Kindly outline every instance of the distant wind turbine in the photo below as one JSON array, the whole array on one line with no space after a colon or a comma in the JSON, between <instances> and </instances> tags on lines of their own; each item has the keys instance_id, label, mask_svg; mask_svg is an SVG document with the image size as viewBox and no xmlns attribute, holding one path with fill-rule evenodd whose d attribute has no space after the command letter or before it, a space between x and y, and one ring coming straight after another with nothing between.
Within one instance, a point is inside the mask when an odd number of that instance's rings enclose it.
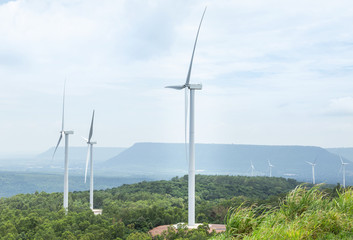
<instances>
[{"instance_id":1,"label":"distant wind turbine","mask_svg":"<svg viewBox=\"0 0 353 240\"><path fill-rule=\"evenodd\" d=\"M190 63L186 81L184 85L173 86L169 86L165 87L174 89L179 90L185 89L185 142L187 142L187 130L188 108L188 88L190 91L190 116L189 137L189 162L188 185L188 226L195 226L195 155L194 132L194 98L195 90L202 90L202 84L190 84L190 79L193 61L195 51L199 33L200 29L207 7L206 7L203 13L198 29L194 45Z\"/></svg>"},{"instance_id":2,"label":"distant wind turbine","mask_svg":"<svg viewBox=\"0 0 353 240\"><path fill-rule=\"evenodd\" d=\"M64 123L65 103L65 91L66 81L65 81L63 94L63 98L62 117L62 127L60 133L59 139L56 146L53 154L52 159L54 158L55 154L63 136L65 136L65 164L64 169L65 167L64 174L64 189L63 206L66 212L68 211L68 153L69 135L75 133L72 131L65 131L64 128Z\"/></svg>"},{"instance_id":3,"label":"distant wind turbine","mask_svg":"<svg viewBox=\"0 0 353 240\"><path fill-rule=\"evenodd\" d=\"M269 177L272 177L272 168L275 166L271 164L270 160L268 160L269 172Z\"/></svg>"},{"instance_id":4,"label":"distant wind turbine","mask_svg":"<svg viewBox=\"0 0 353 240\"><path fill-rule=\"evenodd\" d=\"M84 138L88 145L87 157L86 161L85 176L85 184L86 182L88 166L88 163L90 163L90 207L93 211L93 191L94 193L93 183L93 144L96 144L96 142L92 142L91 140L93 133L93 127L94 117L95 111L93 110L92 118L90 127L88 139Z\"/></svg>"},{"instance_id":5,"label":"distant wind turbine","mask_svg":"<svg viewBox=\"0 0 353 240\"><path fill-rule=\"evenodd\" d=\"M315 184L315 169L317 158L316 156L314 163L313 163L306 161L308 164L312 166L312 183Z\"/></svg>"},{"instance_id":6,"label":"distant wind turbine","mask_svg":"<svg viewBox=\"0 0 353 240\"><path fill-rule=\"evenodd\" d=\"M252 162L253 161L249 161L251 162L251 176L254 176L254 172L255 168Z\"/></svg>"},{"instance_id":7,"label":"distant wind turbine","mask_svg":"<svg viewBox=\"0 0 353 240\"><path fill-rule=\"evenodd\" d=\"M343 188L345 188L345 167L348 163L343 162L341 155L339 155L340 157L341 163L341 167L343 174Z\"/></svg>"}]
</instances>

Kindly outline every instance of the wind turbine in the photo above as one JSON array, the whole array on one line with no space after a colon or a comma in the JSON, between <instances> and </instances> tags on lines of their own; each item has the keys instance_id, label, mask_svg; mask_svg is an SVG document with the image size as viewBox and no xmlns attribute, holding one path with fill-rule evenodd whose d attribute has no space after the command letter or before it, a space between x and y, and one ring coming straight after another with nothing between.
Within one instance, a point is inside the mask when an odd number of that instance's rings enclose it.
<instances>
[{"instance_id":1,"label":"wind turbine","mask_svg":"<svg viewBox=\"0 0 353 240\"><path fill-rule=\"evenodd\" d=\"M203 13L198 29L194 45L190 63L186 81L184 85L173 86L169 86L165 87L174 89L179 90L185 89L185 144L187 141L187 130L188 108L188 88L190 91L190 110L189 143L189 159L188 182L188 226L191 227L195 225L195 155L194 132L194 98L195 90L202 90L202 84L190 84L190 79L193 61L195 51L199 33L203 18L206 11L207 7L206 7Z\"/></svg>"},{"instance_id":2,"label":"wind turbine","mask_svg":"<svg viewBox=\"0 0 353 240\"><path fill-rule=\"evenodd\" d=\"M93 110L92 118L90 127L88 139L84 138L88 145L87 158L86 162L85 175L85 181L84 181L86 184L87 174L88 164L90 161L90 207L93 211L93 190L94 192L93 183L93 156L92 158L93 152L93 144L96 144L96 142L92 142L91 140L93 133L93 129L94 115L95 111Z\"/></svg>"},{"instance_id":3,"label":"wind turbine","mask_svg":"<svg viewBox=\"0 0 353 240\"><path fill-rule=\"evenodd\" d=\"M315 183L315 167L317 158L316 156L314 163L313 163L306 161L308 164L312 166L312 181L314 185Z\"/></svg>"},{"instance_id":4,"label":"wind turbine","mask_svg":"<svg viewBox=\"0 0 353 240\"><path fill-rule=\"evenodd\" d=\"M341 168L343 172L343 188L345 188L345 167L348 163L343 162L341 155L338 156L340 156L341 164Z\"/></svg>"},{"instance_id":5,"label":"wind turbine","mask_svg":"<svg viewBox=\"0 0 353 240\"><path fill-rule=\"evenodd\" d=\"M68 208L68 149L69 139L69 135L75 133L72 131L66 131L65 132L64 127L65 99L65 91L66 81L65 81L63 94L63 98L62 117L62 127L60 133L59 139L56 146L53 154L52 159L54 158L55 154L63 136L65 136L65 150L64 177L64 187L63 206L67 214Z\"/></svg>"},{"instance_id":6,"label":"wind turbine","mask_svg":"<svg viewBox=\"0 0 353 240\"><path fill-rule=\"evenodd\" d=\"M268 160L269 170L269 177L272 177L272 167L273 167L275 166L271 164L270 160Z\"/></svg>"},{"instance_id":7,"label":"wind turbine","mask_svg":"<svg viewBox=\"0 0 353 240\"><path fill-rule=\"evenodd\" d=\"M255 168L252 162L253 161L249 161L251 162L251 176L254 176L254 172Z\"/></svg>"}]
</instances>

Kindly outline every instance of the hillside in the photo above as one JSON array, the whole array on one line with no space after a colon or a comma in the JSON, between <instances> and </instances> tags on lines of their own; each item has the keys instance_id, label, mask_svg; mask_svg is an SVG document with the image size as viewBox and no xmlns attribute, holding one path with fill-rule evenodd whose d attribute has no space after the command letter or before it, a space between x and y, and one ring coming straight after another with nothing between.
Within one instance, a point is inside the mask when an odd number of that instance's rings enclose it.
<instances>
[{"instance_id":1,"label":"hillside","mask_svg":"<svg viewBox=\"0 0 353 240\"><path fill-rule=\"evenodd\" d=\"M351 162L353 162L353 148L326 148L326 150L332 153L337 155L341 155L344 158L350 161Z\"/></svg>"},{"instance_id":2,"label":"hillside","mask_svg":"<svg viewBox=\"0 0 353 240\"><path fill-rule=\"evenodd\" d=\"M306 163L306 161L313 162L317 157L317 164L315 169L317 182L323 182L335 184L342 181L341 173L339 171L341 166L339 156L324 149L319 147L305 146L273 146L251 145L217 144L196 144L196 172L204 174L251 175L250 167L251 161L255 167L255 175L265 176L269 174L268 159L275 166L272 170L273 176L294 178L300 181L311 182L311 166ZM180 176L187 173L188 165L187 163L184 144L160 143L136 143L131 147L122 152L118 155L106 161L101 167L108 171L112 171L126 173L135 173L143 175ZM353 164L347 165L347 184L353 184ZM348 158L343 160L350 162Z\"/></svg>"},{"instance_id":3,"label":"hillside","mask_svg":"<svg viewBox=\"0 0 353 240\"><path fill-rule=\"evenodd\" d=\"M300 184L293 179L261 177L235 176L224 176L196 175L196 196L203 200L228 199L239 196L245 196L254 199L267 199L268 197L288 192ZM181 198L187 198L188 176L183 177L175 177L168 181L163 180L159 181L153 181L149 182L145 181L133 184L125 184L120 187L106 190L108 192L116 194L129 194L143 192L162 194L168 194L174 197Z\"/></svg>"}]
</instances>

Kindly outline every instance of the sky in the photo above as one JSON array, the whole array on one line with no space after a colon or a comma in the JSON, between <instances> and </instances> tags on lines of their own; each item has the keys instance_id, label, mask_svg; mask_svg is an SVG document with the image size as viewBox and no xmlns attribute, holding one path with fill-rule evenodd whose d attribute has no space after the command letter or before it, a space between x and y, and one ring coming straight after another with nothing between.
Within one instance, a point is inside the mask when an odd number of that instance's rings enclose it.
<instances>
[{"instance_id":1,"label":"sky","mask_svg":"<svg viewBox=\"0 0 353 240\"><path fill-rule=\"evenodd\" d=\"M195 103L196 143L207 143L283 145L306 145L326 147L353 147L353 2L349 0L295 0L210 1L136 0L57 0L20 0L8 1L0 0L0 154L40 153L56 145L61 125L63 85L66 78L65 130L72 130L76 133L70 137L70 146L86 146L81 136L87 137L93 108L96 112L93 138L101 147L128 147L137 142L184 142L184 92L163 88L169 85L182 85L185 81L197 30L203 10L207 6L197 45L191 77L191 83L202 83L204 89L196 92Z\"/></svg>"}]
</instances>

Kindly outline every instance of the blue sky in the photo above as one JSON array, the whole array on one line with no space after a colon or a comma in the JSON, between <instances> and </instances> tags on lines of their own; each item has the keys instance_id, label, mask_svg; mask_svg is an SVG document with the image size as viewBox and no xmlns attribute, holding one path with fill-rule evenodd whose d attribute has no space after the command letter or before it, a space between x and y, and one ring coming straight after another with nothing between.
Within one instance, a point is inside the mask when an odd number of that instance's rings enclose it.
<instances>
[{"instance_id":1,"label":"blue sky","mask_svg":"<svg viewBox=\"0 0 353 240\"><path fill-rule=\"evenodd\" d=\"M94 137L99 146L127 147L136 142L184 142L184 93L163 88L168 85L184 84L197 27L204 7L208 6L200 34L190 82L203 84L203 90L196 93L196 141L203 143L236 143L240 144L311 145L326 147L353 147L353 3L349 1L281 1L277 0L231 1L226 0L210 1L146 1L80 0L38 1L17 0L11 1L0 1L0 133L0 153L39 153L56 144L60 129L62 92L65 77L67 78L66 129L75 131L69 142L76 146L86 146L80 136L87 136L92 109L97 110Z\"/></svg>"}]
</instances>

